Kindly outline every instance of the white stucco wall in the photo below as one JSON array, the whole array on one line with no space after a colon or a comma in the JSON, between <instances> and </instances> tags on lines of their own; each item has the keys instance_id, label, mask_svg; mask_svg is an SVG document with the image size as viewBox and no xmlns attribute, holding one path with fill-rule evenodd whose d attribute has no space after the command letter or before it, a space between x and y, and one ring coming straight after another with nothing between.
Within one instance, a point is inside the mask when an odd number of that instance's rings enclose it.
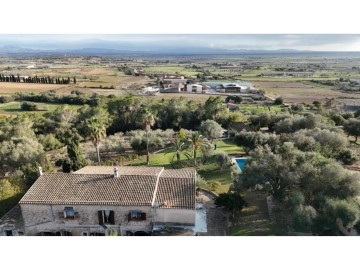
<instances>
[{"instance_id":1,"label":"white stucco wall","mask_svg":"<svg viewBox=\"0 0 360 270\"><path fill-rule=\"evenodd\" d=\"M158 208L160 209L156 209L156 212L154 220L159 223L177 223L181 224L194 225L195 223L195 218L196 212L195 210L183 209L170 209Z\"/></svg>"}]
</instances>

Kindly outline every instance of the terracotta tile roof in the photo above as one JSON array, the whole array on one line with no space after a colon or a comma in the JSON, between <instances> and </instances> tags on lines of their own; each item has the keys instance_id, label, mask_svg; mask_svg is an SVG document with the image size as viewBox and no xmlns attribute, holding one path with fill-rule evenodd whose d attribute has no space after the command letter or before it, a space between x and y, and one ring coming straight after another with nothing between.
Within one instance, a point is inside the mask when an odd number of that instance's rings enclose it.
<instances>
[{"instance_id":1,"label":"terracotta tile roof","mask_svg":"<svg viewBox=\"0 0 360 270\"><path fill-rule=\"evenodd\" d=\"M173 178L193 178L195 177L196 171L191 169L167 169L163 171L163 172L160 176L160 177Z\"/></svg>"},{"instance_id":2,"label":"terracotta tile roof","mask_svg":"<svg viewBox=\"0 0 360 270\"><path fill-rule=\"evenodd\" d=\"M122 175L153 175L153 176L157 175L162 171L163 167L157 167L135 166L120 166L118 168L119 170L119 174ZM114 166L87 166L73 173L76 174L109 174L113 175L114 171Z\"/></svg>"},{"instance_id":3,"label":"terracotta tile roof","mask_svg":"<svg viewBox=\"0 0 360 270\"><path fill-rule=\"evenodd\" d=\"M174 170L165 170L161 167L131 167L129 166L119 167L119 178L114 178L113 173L114 167L108 166L89 166L71 174L61 173L47 174L41 175L20 201L20 204L62 204L129 205L135 206L137 205L150 206L155 196L155 202L166 203L162 208L176 208L195 209L195 178L196 174L195 170L188 169Z\"/></svg>"},{"instance_id":4,"label":"terracotta tile roof","mask_svg":"<svg viewBox=\"0 0 360 270\"><path fill-rule=\"evenodd\" d=\"M155 202L160 204L159 208L172 208L191 209L195 209L195 194L196 190L195 183L195 178L176 178L160 177L156 194Z\"/></svg>"},{"instance_id":5,"label":"terracotta tile roof","mask_svg":"<svg viewBox=\"0 0 360 270\"><path fill-rule=\"evenodd\" d=\"M110 175L75 174L55 173L57 174L45 174L39 177L37 180L19 202L25 204L92 204L115 205L151 205L157 178L153 176L142 176L120 175L117 179Z\"/></svg>"}]
</instances>

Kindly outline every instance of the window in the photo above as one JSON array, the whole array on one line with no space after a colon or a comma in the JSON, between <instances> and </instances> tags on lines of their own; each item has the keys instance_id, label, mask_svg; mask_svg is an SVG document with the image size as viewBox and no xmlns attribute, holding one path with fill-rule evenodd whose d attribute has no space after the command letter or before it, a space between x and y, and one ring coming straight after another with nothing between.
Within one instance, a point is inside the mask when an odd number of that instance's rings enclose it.
<instances>
[{"instance_id":1,"label":"window","mask_svg":"<svg viewBox=\"0 0 360 270\"><path fill-rule=\"evenodd\" d=\"M5 230L6 237L7 236L13 236L13 234L12 230Z\"/></svg>"},{"instance_id":2,"label":"window","mask_svg":"<svg viewBox=\"0 0 360 270\"><path fill-rule=\"evenodd\" d=\"M74 219L75 218L75 214L74 209L73 207L65 207L64 212L64 218L70 219Z\"/></svg>"},{"instance_id":3,"label":"window","mask_svg":"<svg viewBox=\"0 0 360 270\"><path fill-rule=\"evenodd\" d=\"M114 211L108 210L101 210L103 211L98 211L99 223L100 225L109 224L114 225L115 223L114 215Z\"/></svg>"},{"instance_id":4,"label":"window","mask_svg":"<svg viewBox=\"0 0 360 270\"><path fill-rule=\"evenodd\" d=\"M146 213L145 213L138 211L130 211L128 215L128 221L135 220L133 221L140 220L146 220Z\"/></svg>"},{"instance_id":5,"label":"window","mask_svg":"<svg viewBox=\"0 0 360 270\"><path fill-rule=\"evenodd\" d=\"M82 232L82 236L88 236L88 232Z\"/></svg>"}]
</instances>

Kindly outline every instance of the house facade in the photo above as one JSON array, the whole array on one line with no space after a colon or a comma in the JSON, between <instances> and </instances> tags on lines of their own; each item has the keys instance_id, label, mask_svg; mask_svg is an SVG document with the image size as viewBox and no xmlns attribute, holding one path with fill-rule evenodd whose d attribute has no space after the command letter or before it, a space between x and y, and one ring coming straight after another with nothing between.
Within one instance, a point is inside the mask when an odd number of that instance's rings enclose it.
<instances>
[{"instance_id":1,"label":"house facade","mask_svg":"<svg viewBox=\"0 0 360 270\"><path fill-rule=\"evenodd\" d=\"M150 235L155 226L182 226L190 229L195 226L196 205L195 198L195 181L196 175L194 170L185 169L181 170L166 170L160 167L124 167L116 168L104 166L89 166L71 174L58 173L48 174L42 174L19 202L24 223L24 235L32 235L97 236L114 234L119 235Z\"/></svg>"},{"instance_id":2,"label":"house facade","mask_svg":"<svg viewBox=\"0 0 360 270\"><path fill-rule=\"evenodd\" d=\"M248 93L248 92L250 88L247 86L242 86L238 84L234 83L230 83L228 84L221 84L216 87L216 89L218 92L229 93Z\"/></svg>"},{"instance_id":3,"label":"house facade","mask_svg":"<svg viewBox=\"0 0 360 270\"><path fill-rule=\"evenodd\" d=\"M186 91L190 93L203 93L203 89L204 89L203 85L199 84L187 84L186 87Z\"/></svg>"}]
</instances>

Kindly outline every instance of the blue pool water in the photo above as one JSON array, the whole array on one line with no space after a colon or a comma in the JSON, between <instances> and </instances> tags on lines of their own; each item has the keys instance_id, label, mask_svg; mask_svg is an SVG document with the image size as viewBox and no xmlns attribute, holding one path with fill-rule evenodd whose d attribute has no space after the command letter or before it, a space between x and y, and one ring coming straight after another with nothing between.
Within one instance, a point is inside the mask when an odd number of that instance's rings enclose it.
<instances>
[{"instance_id":1,"label":"blue pool water","mask_svg":"<svg viewBox=\"0 0 360 270\"><path fill-rule=\"evenodd\" d=\"M236 158L235 160L239 168L242 170L244 169L246 162L246 158Z\"/></svg>"}]
</instances>

